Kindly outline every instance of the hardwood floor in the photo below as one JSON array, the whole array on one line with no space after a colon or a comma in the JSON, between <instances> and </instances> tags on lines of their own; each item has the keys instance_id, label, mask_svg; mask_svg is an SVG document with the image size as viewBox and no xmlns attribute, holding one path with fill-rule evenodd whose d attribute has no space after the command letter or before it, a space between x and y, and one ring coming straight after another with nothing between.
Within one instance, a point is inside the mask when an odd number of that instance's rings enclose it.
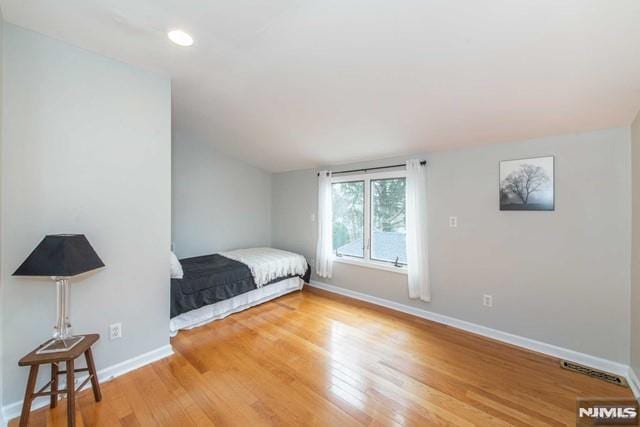
<instances>
[{"instance_id":1,"label":"hardwood floor","mask_svg":"<svg viewBox=\"0 0 640 427\"><path fill-rule=\"evenodd\" d=\"M180 426L199 425L257 426L266 425L370 426L433 425L575 425L575 397L632 397L630 390L561 369L558 360L503 344L428 321L306 287L303 292L297 292L199 328L179 333L172 341L176 354L103 384L103 402L95 404L90 391L80 393L77 408L77 425L124 426ZM66 426L65 404L53 410L43 409L32 413L31 426ZM9 426L17 426L16 419Z\"/></svg>"}]
</instances>

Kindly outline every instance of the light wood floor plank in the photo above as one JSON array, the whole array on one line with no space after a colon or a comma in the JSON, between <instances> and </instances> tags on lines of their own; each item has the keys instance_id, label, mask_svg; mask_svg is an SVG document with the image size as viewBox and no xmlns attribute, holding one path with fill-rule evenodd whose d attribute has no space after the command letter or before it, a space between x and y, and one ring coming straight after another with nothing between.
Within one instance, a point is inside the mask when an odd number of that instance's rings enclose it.
<instances>
[{"instance_id":1,"label":"light wood floor plank","mask_svg":"<svg viewBox=\"0 0 640 427\"><path fill-rule=\"evenodd\" d=\"M556 359L402 313L314 289L306 289L195 329L181 332L171 341L177 354L103 384L103 401L95 404L90 391L79 393L77 409L78 426L353 426L510 426L546 426L575 425L575 406L577 397L633 397L628 389L563 370ZM62 401L55 410L42 409L32 413L31 426L66 426L65 406ZM17 426L17 420L12 420L9 426Z\"/></svg>"}]
</instances>

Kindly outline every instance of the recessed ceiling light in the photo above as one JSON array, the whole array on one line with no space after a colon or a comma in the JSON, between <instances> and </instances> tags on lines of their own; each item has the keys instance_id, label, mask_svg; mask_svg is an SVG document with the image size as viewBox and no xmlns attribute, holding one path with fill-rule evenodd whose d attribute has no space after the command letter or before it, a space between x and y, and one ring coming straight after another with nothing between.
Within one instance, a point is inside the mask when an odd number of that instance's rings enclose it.
<instances>
[{"instance_id":1,"label":"recessed ceiling light","mask_svg":"<svg viewBox=\"0 0 640 427\"><path fill-rule=\"evenodd\" d=\"M193 45L194 42L192 37L188 34L183 31L179 30L173 30L168 32L168 38L173 42L178 45L187 47Z\"/></svg>"}]
</instances>

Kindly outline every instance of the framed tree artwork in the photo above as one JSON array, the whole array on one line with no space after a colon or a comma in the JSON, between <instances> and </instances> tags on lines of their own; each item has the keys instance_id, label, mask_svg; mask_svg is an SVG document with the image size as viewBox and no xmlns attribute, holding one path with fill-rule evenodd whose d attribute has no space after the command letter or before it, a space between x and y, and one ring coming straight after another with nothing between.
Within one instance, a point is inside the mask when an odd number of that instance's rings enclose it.
<instances>
[{"instance_id":1,"label":"framed tree artwork","mask_svg":"<svg viewBox=\"0 0 640 427\"><path fill-rule=\"evenodd\" d=\"M554 182L554 156L548 156L513 160L501 161L499 175L500 175L499 196L501 211L553 211L555 207Z\"/></svg>"}]
</instances>

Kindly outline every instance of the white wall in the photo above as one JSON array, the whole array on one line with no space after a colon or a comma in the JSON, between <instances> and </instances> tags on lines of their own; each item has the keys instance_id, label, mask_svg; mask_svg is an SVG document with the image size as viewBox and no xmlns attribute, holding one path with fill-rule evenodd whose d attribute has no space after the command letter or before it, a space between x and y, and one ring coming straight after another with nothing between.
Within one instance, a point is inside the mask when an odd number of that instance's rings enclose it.
<instances>
[{"instance_id":1,"label":"white wall","mask_svg":"<svg viewBox=\"0 0 640 427\"><path fill-rule=\"evenodd\" d=\"M4 23L1 9L0 11L0 166L2 165L3 129L3 80L4 62L3 58L4 30ZM3 321L1 313L0 316L0 427L4 423L2 411L1 409L3 400L3 369L4 363L3 340ZM0 307L2 307L4 286L2 263L0 262ZM2 174L0 169L0 202L2 199ZM0 242L0 260L2 259L2 245ZM2 211L0 208L0 224L2 224Z\"/></svg>"},{"instance_id":2,"label":"white wall","mask_svg":"<svg viewBox=\"0 0 640 427\"><path fill-rule=\"evenodd\" d=\"M27 369L16 366L19 358L49 337L55 316L54 285L48 280L14 278L10 275L47 233L85 233L107 268L72 282L72 322L76 333L98 332L103 336L95 348L96 363L100 369L168 344L169 299L170 193L171 96L169 79L140 70L5 23L4 121L2 156L2 278L5 290L2 303L4 362L4 405L21 400L26 381ZM108 324L122 321L124 338L113 341L107 339Z\"/></svg>"},{"instance_id":3,"label":"white wall","mask_svg":"<svg viewBox=\"0 0 640 427\"><path fill-rule=\"evenodd\" d=\"M631 142L632 162L632 244L631 267L631 296L630 300L631 310L631 366L634 370L637 376L640 375L640 112L631 126L632 144Z\"/></svg>"},{"instance_id":4,"label":"white wall","mask_svg":"<svg viewBox=\"0 0 640 427\"><path fill-rule=\"evenodd\" d=\"M271 174L224 155L215 149L213 142L195 138L184 132L176 131L172 146L172 174L173 184L172 207L172 237L175 247L175 251L179 258L208 254L223 250L256 246L269 246L271 239Z\"/></svg>"},{"instance_id":5,"label":"white wall","mask_svg":"<svg viewBox=\"0 0 640 427\"><path fill-rule=\"evenodd\" d=\"M322 281L356 291L413 306L614 361L629 363L629 320L630 192L629 129L625 128L496 145L415 156L428 159L429 222L431 258L432 302L428 304L408 299L406 275L335 263L333 279ZM316 174L313 169L273 175L273 245L303 253L310 259L314 258L316 226L309 218L316 210ZM556 155L556 210L552 212L500 212L498 208L498 165L500 160L543 155ZM495 307L486 310L481 303L483 294L493 294ZM369 162L367 166L393 164L405 159L390 159L382 162ZM458 216L458 229L448 228L448 216ZM361 165L342 165L332 170L352 169Z\"/></svg>"}]
</instances>

